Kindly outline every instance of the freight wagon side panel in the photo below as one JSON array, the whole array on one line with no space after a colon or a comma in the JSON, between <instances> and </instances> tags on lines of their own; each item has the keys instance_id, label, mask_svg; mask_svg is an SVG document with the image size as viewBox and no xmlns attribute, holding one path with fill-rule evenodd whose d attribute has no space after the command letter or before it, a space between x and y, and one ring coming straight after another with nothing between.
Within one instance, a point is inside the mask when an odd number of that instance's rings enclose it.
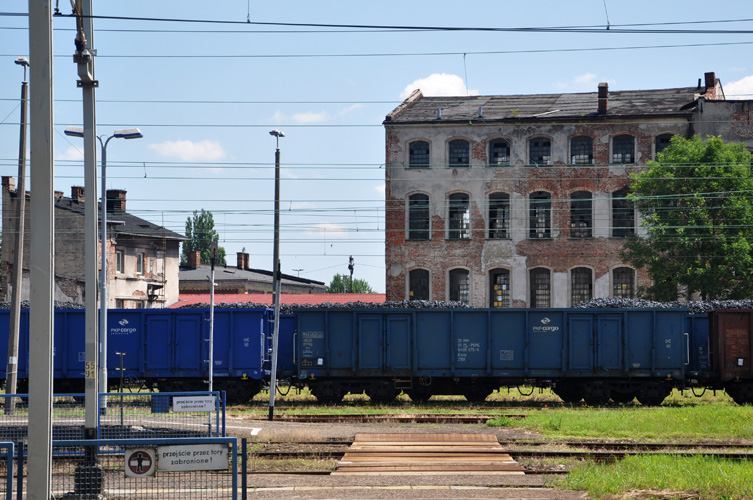
<instances>
[{"instance_id":1,"label":"freight wagon side panel","mask_svg":"<svg viewBox=\"0 0 753 500\"><path fill-rule=\"evenodd\" d=\"M118 353L124 353L122 357L124 370L123 378L139 378L143 372L144 312L140 310L110 309L107 316L108 332L107 352L108 378L118 380L121 375L119 370L121 357Z\"/></svg>"},{"instance_id":2,"label":"freight wagon side panel","mask_svg":"<svg viewBox=\"0 0 753 500\"><path fill-rule=\"evenodd\" d=\"M453 315L447 310L420 310L416 312L414 353L417 375L442 376L451 375L453 366L452 351L452 327Z\"/></svg>"},{"instance_id":3,"label":"freight wagon side panel","mask_svg":"<svg viewBox=\"0 0 753 500\"><path fill-rule=\"evenodd\" d=\"M711 329L710 315L704 314L702 315L692 315L687 317L687 330L690 335L690 357L688 369L690 375L695 377L704 376L711 376L711 359L710 355Z\"/></svg>"},{"instance_id":4,"label":"freight wagon side panel","mask_svg":"<svg viewBox=\"0 0 753 500\"><path fill-rule=\"evenodd\" d=\"M407 371L411 369L411 316L407 314L387 314L386 319L386 333L387 339L386 362L388 369L395 371Z\"/></svg>"},{"instance_id":5,"label":"freight wagon side panel","mask_svg":"<svg viewBox=\"0 0 753 500\"><path fill-rule=\"evenodd\" d=\"M486 375L489 373L488 366L489 342L489 314L485 311L458 311L454 313L453 330L453 339L455 362L455 370L454 375L459 376Z\"/></svg>"},{"instance_id":6,"label":"freight wagon side panel","mask_svg":"<svg viewBox=\"0 0 753 500\"><path fill-rule=\"evenodd\" d=\"M597 342L598 344L596 366L597 371L604 375L618 376L623 370L623 342L622 319L621 315L613 314L599 314L597 322L598 327L597 334Z\"/></svg>"},{"instance_id":7,"label":"freight wagon side panel","mask_svg":"<svg viewBox=\"0 0 753 500\"><path fill-rule=\"evenodd\" d=\"M560 376L563 370L562 361L563 337L565 333L565 312L560 310L546 310L538 311L534 310L528 313L527 366L526 375L537 376Z\"/></svg>"},{"instance_id":8,"label":"freight wagon side panel","mask_svg":"<svg viewBox=\"0 0 753 500\"><path fill-rule=\"evenodd\" d=\"M722 381L753 378L753 344L751 323L753 319L753 311L747 310L716 310L714 314L714 344L716 352L714 354L715 371L719 373Z\"/></svg>"},{"instance_id":9,"label":"freight wagon side panel","mask_svg":"<svg viewBox=\"0 0 753 500\"><path fill-rule=\"evenodd\" d=\"M175 342L176 352L175 365L172 367L175 374L187 376L200 376L205 373L208 374L208 367L204 360L208 359L206 342L204 341L205 335L203 334L204 318L203 314L185 314L181 313L175 315Z\"/></svg>"},{"instance_id":10,"label":"freight wagon side panel","mask_svg":"<svg viewBox=\"0 0 753 500\"><path fill-rule=\"evenodd\" d=\"M17 379L28 379L28 352L29 318L28 309L22 309L19 319L19 340L17 366ZM10 310L0 310L0 378L5 379L7 376L7 367L8 341L10 329Z\"/></svg>"},{"instance_id":11,"label":"freight wagon side panel","mask_svg":"<svg viewBox=\"0 0 753 500\"><path fill-rule=\"evenodd\" d=\"M54 364L54 378L84 378L85 358L85 310L60 310L55 312L54 319Z\"/></svg>"},{"instance_id":12,"label":"freight wagon side panel","mask_svg":"<svg viewBox=\"0 0 753 500\"><path fill-rule=\"evenodd\" d=\"M669 375L676 378L683 378L688 346L685 334L687 312L679 310L630 310L625 312L626 318L626 342L628 350L625 362L630 376L640 376L665 377Z\"/></svg>"},{"instance_id":13,"label":"freight wagon side panel","mask_svg":"<svg viewBox=\"0 0 753 500\"><path fill-rule=\"evenodd\" d=\"M294 351L296 320L295 315L289 314L281 315L280 316L280 325L278 335L278 375L284 377L289 377L295 374L297 369L297 364L294 363L294 359L297 360L297 355ZM269 325L270 331L266 334L262 325L259 333L260 337L257 349L259 354L257 359L262 360L264 355L263 353L264 337L271 336L272 323L265 320L264 325ZM252 378L261 378L261 371L258 376ZM250 336L250 341L253 342L253 336Z\"/></svg>"},{"instance_id":14,"label":"freight wagon side panel","mask_svg":"<svg viewBox=\"0 0 753 500\"><path fill-rule=\"evenodd\" d=\"M594 372L594 343L595 319L593 314L571 314L568 318L568 323L567 366L569 373L578 374L588 374Z\"/></svg>"},{"instance_id":15,"label":"freight wagon side panel","mask_svg":"<svg viewBox=\"0 0 753 500\"><path fill-rule=\"evenodd\" d=\"M322 311L297 311L297 328L296 332L297 340L296 350L299 361L298 378L304 380L312 376L316 377L326 375L325 360L327 348L327 341L325 332L327 319L327 314Z\"/></svg>"},{"instance_id":16,"label":"freight wagon side panel","mask_svg":"<svg viewBox=\"0 0 753 500\"><path fill-rule=\"evenodd\" d=\"M526 348L526 331L527 313L523 311L501 310L495 310L490 312L489 326L491 339L491 363L494 376L500 376L519 377L524 375Z\"/></svg>"},{"instance_id":17,"label":"freight wagon side panel","mask_svg":"<svg viewBox=\"0 0 753 500\"><path fill-rule=\"evenodd\" d=\"M146 333L144 338L145 358L145 376L168 376L174 361L173 346L172 316L170 314L158 313L147 313L145 317Z\"/></svg>"},{"instance_id":18,"label":"freight wagon side panel","mask_svg":"<svg viewBox=\"0 0 753 500\"><path fill-rule=\"evenodd\" d=\"M326 320L323 331L326 339L325 348L323 355L325 372L329 374L346 375L353 374L356 370L359 362L356 356L357 345L356 340L356 313L351 311L339 311L324 312Z\"/></svg>"},{"instance_id":19,"label":"freight wagon side panel","mask_svg":"<svg viewBox=\"0 0 753 500\"><path fill-rule=\"evenodd\" d=\"M358 328L358 358L357 369L360 371L377 371L381 370L384 364L383 357L383 340L384 334L381 314L357 314Z\"/></svg>"}]
</instances>

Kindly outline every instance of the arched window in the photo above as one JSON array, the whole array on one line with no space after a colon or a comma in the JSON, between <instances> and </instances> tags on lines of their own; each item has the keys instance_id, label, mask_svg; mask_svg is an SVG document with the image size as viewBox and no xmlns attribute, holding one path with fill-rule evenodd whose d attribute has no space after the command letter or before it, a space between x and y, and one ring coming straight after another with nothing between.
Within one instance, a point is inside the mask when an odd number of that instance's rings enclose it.
<instances>
[{"instance_id":1,"label":"arched window","mask_svg":"<svg viewBox=\"0 0 753 500\"><path fill-rule=\"evenodd\" d=\"M673 134L662 134L657 136L655 140L655 157L670 145L671 139L673 136Z\"/></svg>"},{"instance_id":2,"label":"arched window","mask_svg":"<svg viewBox=\"0 0 753 500\"><path fill-rule=\"evenodd\" d=\"M574 306L580 303L590 301L593 297L593 273L591 269L583 267L573 268L571 272L571 305Z\"/></svg>"},{"instance_id":3,"label":"arched window","mask_svg":"<svg viewBox=\"0 0 753 500\"><path fill-rule=\"evenodd\" d=\"M549 138L541 137L530 139L529 144L529 164L536 166L541 165L547 165L551 164L551 141Z\"/></svg>"},{"instance_id":4,"label":"arched window","mask_svg":"<svg viewBox=\"0 0 753 500\"><path fill-rule=\"evenodd\" d=\"M469 271L464 269L454 269L449 271L449 279L450 283L449 296L449 301L456 301L468 303L470 302L470 294Z\"/></svg>"},{"instance_id":5,"label":"arched window","mask_svg":"<svg viewBox=\"0 0 753 500\"><path fill-rule=\"evenodd\" d=\"M530 238L551 238L551 196L548 192L539 191L531 194L529 201L529 220L530 224L529 235Z\"/></svg>"},{"instance_id":6,"label":"arched window","mask_svg":"<svg viewBox=\"0 0 753 500\"><path fill-rule=\"evenodd\" d=\"M429 202L429 195L419 193L409 196L408 210L409 214L408 219L409 228L408 233L408 239L413 240L425 240L430 238L430 225Z\"/></svg>"},{"instance_id":7,"label":"arched window","mask_svg":"<svg viewBox=\"0 0 753 500\"><path fill-rule=\"evenodd\" d=\"M460 139L449 142L449 151L448 166L451 168L470 167L470 146L469 141Z\"/></svg>"},{"instance_id":8,"label":"arched window","mask_svg":"<svg viewBox=\"0 0 753 500\"><path fill-rule=\"evenodd\" d=\"M449 196L449 224L448 239L466 239L470 238L470 213L469 196L464 193L454 193Z\"/></svg>"},{"instance_id":9,"label":"arched window","mask_svg":"<svg viewBox=\"0 0 753 500\"><path fill-rule=\"evenodd\" d=\"M634 211L627 199L628 191L628 186L612 193L612 236L616 238L624 238L634 233L634 226L635 222Z\"/></svg>"},{"instance_id":10,"label":"arched window","mask_svg":"<svg viewBox=\"0 0 753 500\"><path fill-rule=\"evenodd\" d=\"M592 137L580 136L571 139L570 146L570 152L571 164L580 165L591 165L593 162L593 142Z\"/></svg>"},{"instance_id":11,"label":"arched window","mask_svg":"<svg viewBox=\"0 0 753 500\"><path fill-rule=\"evenodd\" d=\"M495 269L489 272L490 282L490 307L495 308L507 308L511 307L510 296L510 271L506 269Z\"/></svg>"},{"instance_id":12,"label":"arched window","mask_svg":"<svg viewBox=\"0 0 753 500\"><path fill-rule=\"evenodd\" d=\"M630 164L635 163L635 141L633 136L629 135L621 135L613 138L612 151L612 164Z\"/></svg>"},{"instance_id":13,"label":"arched window","mask_svg":"<svg viewBox=\"0 0 753 500\"><path fill-rule=\"evenodd\" d=\"M592 213L592 196L590 192L583 191L579 191L571 194L570 209L571 214L570 221L570 237L575 238L590 238L592 235L593 218Z\"/></svg>"},{"instance_id":14,"label":"arched window","mask_svg":"<svg viewBox=\"0 0 753 500\"><path fill-rule=\"evenodd\" d=\"M530 308L546 308L551 307L551 274L549 270L544 268L535 268L530 270Z\"/></svg>"},{"instance_id":15,"label":"arched window","mask_svg":"<svg viewBox=\"0 0 753 500\"><path fill-rule=\"evenodd\" d=\"M409 295L408 300L429 300L430 296L429 294L430 274L428 270L422 269L414 269L409 272Z\"/></svg>"},{"instance_id":16,"label":"arched window","mask_svg":"<svg viewBox=\"0 0 753 500\"><path fill-rule=\"evenodd\" d=\"M511 164L510 155L510 144L507 140L501 139L497 139L490 142L489 151L489 166L493 167L502 166L508 166Z\"/></svg>"},{"instance_id":17,"label":"arched window","mask_svg":"<svg viewBox=\"0 0 753 500\"><path fill-rule=\"evenodd\" d=\"M489 223L489 228L488 237L491 239L500 239L509 237L508 233L510 213L510 206L509 195L505 193L492 193L489 197L489 213L488 217Z\"/></svg>"},{"instance_id":18,"label":"arched window","mask_svg":"<svg viewBox=\"0 0 753 500\"><path fill-rule=\"evenodd\" d=\"M430 168L430 144L426 141L415 141L409 144L409 168Z\"/></svg>"},{"instance_id":19,"label":"arched window","mask_svg":"<svg viewBox=\"0 0 753 500\"><path fill-rule=\"evenodd\" d=\"M613 297L631 299L635 297L635 272L633 269L626 267L621 267L613 270Z\"/></svg>"}]
</instances>

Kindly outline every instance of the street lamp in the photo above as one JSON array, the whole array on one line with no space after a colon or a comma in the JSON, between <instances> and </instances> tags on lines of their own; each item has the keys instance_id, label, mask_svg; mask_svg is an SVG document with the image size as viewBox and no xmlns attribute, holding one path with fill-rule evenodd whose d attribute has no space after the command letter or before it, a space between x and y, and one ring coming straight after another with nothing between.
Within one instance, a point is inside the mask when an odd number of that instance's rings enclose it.
<instances>
[{"instance_id":1,"label":"street lamp","mask_svg":"<svg viewBox=\"0 0 753 500\"><path fill-rule=\"evenodd\" d=\"M108 393L107 352L107 256L106 250L107 232L106 177L106 152L109 141L114 138L133 139L138 139L144 136L138 128L125 129L115 130L112 136L97 136L101 146L101 163L102 167L101 182L101 258L100 281L100 339L101 353L99 358L100 364L99 392ZM65 135L84 138L84 129L80 127L69 126L64 130Z\"/></svg>"},{"instance_id":2,"label":"street lamp","mask_svg":"<svg viewBox=\"0 0 753 500\"><path fill-rule=\"evenodd\" d=\"M272 344L272 356L270 386L269 421L273 420L276 385L277 354L278 348L279 324L280 298L280 273L279 250L279 237L280 197L280 159L279 138L284 137L284 132L274 129L268 133L276 138L275 165L274 232L273 259L273 288L274 296L273 300L274 304L274 322Z\"/></svg>"}]
</instances>

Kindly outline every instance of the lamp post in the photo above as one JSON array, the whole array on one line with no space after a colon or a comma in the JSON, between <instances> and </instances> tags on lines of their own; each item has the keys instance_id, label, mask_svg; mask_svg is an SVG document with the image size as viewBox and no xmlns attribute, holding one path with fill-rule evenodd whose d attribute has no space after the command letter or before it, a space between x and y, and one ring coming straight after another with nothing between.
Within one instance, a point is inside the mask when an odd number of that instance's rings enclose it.
<instances>
[{"instance_id":1,"label":"lamp post","mask_svg":"<svg viewBox=\"0 0 753 500\"><path fill-rule=\"evenodd\" d=\"M17 386L18 349L20 325L20 309L23 266L23 258L25 215L25 204L26 148L28 97L27 69L30 61L24 57L17 57L14 63L23 66L24 74L21 90L21 113L19 151L18 178L16 216L16 237L14 243L14 259L12 275L12 289L10 323L10 333L8 341L8 349L6 389L6 394L15 394ZM13 414L15 410L15 397L8 397L5 402L6 413Z\"/></svg>"},{"instance_id":2,"label":"lamp post","mask_svg":"<svg viewBox=\"0 0 753 500\"><path fill-rule=\"evenodd\" d=\"M106 183L106 155L108 142L113 138L138 139L144 136L138 128L125 129L115 130L112 136L97 136L101 146L101 216L101 257L100 280L100 314L99 318L100 340L100 347L101 351L99 359L100 364L99 393L108 393L107 350L107 246L107 216ZM64 131L65 135L84 138L84 128L69 126Z\"/></svg>"},{"instance_id":3,"label":"lamp post","mask_svg":"<svg viewBox=\"0 0 753 500\"><path fill-rule=\"evenodd\" d=\"M276 387L277 354L278 348L279 324L280 298L280 273L279 250L279 237L280 197L280 159L279 138L284 137L284 132L274 129L268 133L276 138L275 165L274 223L273 265L274 317L274 321L272 343L272 355L270 385L269 420L273 420L274 416L274 406Z\"/></svg>"}]
</instances>

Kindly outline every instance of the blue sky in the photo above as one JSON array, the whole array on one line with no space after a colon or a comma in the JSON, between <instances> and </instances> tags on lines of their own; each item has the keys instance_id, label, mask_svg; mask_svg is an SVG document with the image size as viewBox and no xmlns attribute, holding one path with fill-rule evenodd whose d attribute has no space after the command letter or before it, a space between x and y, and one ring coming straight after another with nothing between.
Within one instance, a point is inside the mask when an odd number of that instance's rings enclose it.
<instances>
[{"instance_id":1,"label":"blue sky","mask_svg":"<svg viewBox=\"0 0 753 500\"><path fill-rule=\"evenodd\" d=\"M618 33L623 24L688 23L640 27L648 29L753 30L753 3L736 1L631 1L602 0L505 2L391 1L374 2L225 0L220 2L132 0L128 2L94 1L94 15L168 19L231 21L239 24L164 22L115 19L95 19L98 134L110 135L114 129L140 127L145 138L132 141L112 140L108 147L108 187L128 190L128 211L181 233L193 209L212 210L221 241L234 265L236 251L249 251L252 267L271 269L273 232L273 172L275 141L268 133L272 128L282 129L281 256L283 272L328 283L335 273L347 273L348 256L355 257L355 277L367 280L376 291L384 292L384 117L415 87L429 95L520 94L596 91L598 82L609 82L610 90L644 89L694 86L706 71L715 71L728 95L753 96L753 67L749 58L753 36L743 33ZM71 185L83 185L82 142L62 134L67 125L81 125L81 94L72 57L75 21L69 17L54 18L56 188L69 195ZM27 1L0 1L0 174L16 176L20 88L23 72L12 63L16 56L28 56L27 18L7 14L27 12ZM247 24L251 22L357 25L498 28L589 26L612 27L595 33L440 31L291 27ZM59 1L62 14L70 14L70 2Z\"/></svg>"}]
</instances>

